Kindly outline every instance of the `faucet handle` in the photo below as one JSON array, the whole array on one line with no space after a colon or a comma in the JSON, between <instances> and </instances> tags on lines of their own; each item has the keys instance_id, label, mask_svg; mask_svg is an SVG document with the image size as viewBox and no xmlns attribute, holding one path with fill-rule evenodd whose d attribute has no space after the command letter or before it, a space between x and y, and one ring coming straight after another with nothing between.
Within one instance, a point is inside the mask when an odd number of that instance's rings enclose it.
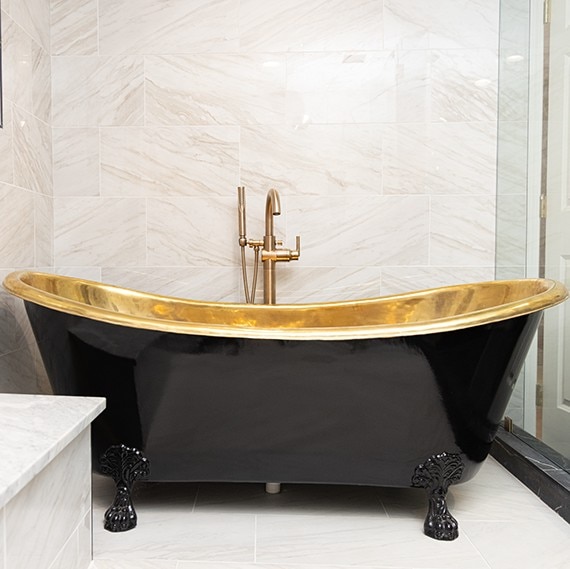
<instances>
[{"instance_id":1,"label":"faucet handle","mask_svg":"<svg viewBox=\"0 0 570 569\"><path fill-rule=\"evenodd\" d=\"M301 250L301 239L299 235L297 235L296 238L296 245L295 250L291 251L291 260L298 260L300 256Z\"/></svg>"}]
</instances>

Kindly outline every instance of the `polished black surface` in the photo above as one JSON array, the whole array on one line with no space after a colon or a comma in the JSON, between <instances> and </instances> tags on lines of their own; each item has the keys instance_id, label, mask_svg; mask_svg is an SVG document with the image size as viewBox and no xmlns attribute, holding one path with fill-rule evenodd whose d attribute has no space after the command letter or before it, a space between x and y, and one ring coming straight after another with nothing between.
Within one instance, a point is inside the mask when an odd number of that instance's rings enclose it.
<instances>
[{"instance_id":1,"label":"polished black surface","mask_svg":"<svg viewBox=\"0 0 570 569\"><path fill-rule=\"evenodd\" d=\"M532 491L545 503L570 524L570 473L559 465L560 455L521 429L515 427L515 431L511 433L500 428L491 451L492 456ZM552 460L553 453L557 461Z\"/></svg>"},{"instance_id":2,"label":"polished black surface","mask_svg":"<svg viewBox=\"0 0 570 569\"><path fill-rule=\"evenodd\" d=\"M132 501L132 486L136 480L149 478L150 464L148 460L140 450L121 445L112 445L100 458L101 473L109 475L114 479L116 486L116 493L113 503L106 511L104 517L104 529L113 532L124 532L135 528L137 524L137 516Z\"/></svg>"},{"instance_id":3,"label":"polished black surface","mask_svg":"<svg viewBox=\"0 0 570 569\"><path fill-rule=\"evenodd\" d=\"M108 409L93 424L93 443L95 457L115 443L141 449L153 465L150 480L296 482L398 486L409 486L416 467L432 456L442 453L461 454L464 463L463 482L473 476L489 451L540 317L538 313L463 330L392 339L326 341L287 341L188 336L121 327L89 320L25 303L55 394L106 396Z\"/></svg>"}]
</instances>

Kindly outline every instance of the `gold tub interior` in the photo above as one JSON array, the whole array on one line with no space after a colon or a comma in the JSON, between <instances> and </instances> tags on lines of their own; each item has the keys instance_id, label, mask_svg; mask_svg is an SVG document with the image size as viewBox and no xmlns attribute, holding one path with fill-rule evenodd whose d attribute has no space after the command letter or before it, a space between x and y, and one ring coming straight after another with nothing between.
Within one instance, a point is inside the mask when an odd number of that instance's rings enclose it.
<instances>
[{"instance_id":1,"label":"gold tub interior","mask_svg":"<svg viewBox=\"0 0 570 569\"><path fill-rule=\"evenodd\" d=\"M130 327L187 334L231 337L311 340L359 339L379 337L395 337L440 332L480 325L532 313L555 305L567 299L568 292L563 284L549 279L524 279L463 284L382 297L350 301L302 304L264 305L195 301L147 293L76 278L19 270L5 277L4 287L15 296L39 305L78 316Z\"/></svg>"}]
</instances>

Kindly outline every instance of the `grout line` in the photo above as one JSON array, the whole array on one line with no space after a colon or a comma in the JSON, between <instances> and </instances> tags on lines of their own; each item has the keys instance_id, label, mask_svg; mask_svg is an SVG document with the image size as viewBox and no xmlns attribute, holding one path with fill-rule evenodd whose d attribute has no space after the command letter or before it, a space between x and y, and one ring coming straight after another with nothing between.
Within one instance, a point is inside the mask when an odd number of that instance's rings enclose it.
<instances>
[{"instance_id":1,"label":"grout line","mask_svg":"<svg viewBox=\"0 0 570 569\"><path fill-rule=\"evenodd\" d=\"M196 508L198 498L200 490L200 485L198 485L198 487L196 491L194 501L192 506L191 513L194 513Z\"/></svg>"}]
</instances>

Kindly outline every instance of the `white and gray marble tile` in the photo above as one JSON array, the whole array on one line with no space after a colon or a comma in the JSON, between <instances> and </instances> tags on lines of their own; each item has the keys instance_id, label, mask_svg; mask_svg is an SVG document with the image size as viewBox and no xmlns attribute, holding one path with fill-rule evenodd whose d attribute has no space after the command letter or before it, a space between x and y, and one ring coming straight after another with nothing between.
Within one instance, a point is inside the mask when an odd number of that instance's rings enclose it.
<instances>
[{"instance_id":1,"label":"white and gray marble tile","mask_svg":"<svg viewBox=\"0 0 570 569\"><path fill-rule=\"evenodd\" d=\"M34 193L5 184L0 183L0 209L3 213L3 222L0 228L0 267L13 268L34 266Z\"/></svg>"},{"instance_id":2,"label":"white and gray marble tile","mask_svg":"<svg viewBox=\"0 0 570 569\"><path fill-rule=\"evenodd\" d=\"M499 3L487 0L443 0L427 3L423 0L384 0L384 47L395 49L460 48L496 47L499 24Z\"/></svg>"},{"instance_id":3,"label":"white and gray marble tile","mask_svg":"<svg viewBox=\"0 0 570 569\"><path fill-rule=\"evenodd\" d=\"M458 50L431 50L431 121L436 122L450 122L493 121L497 119L498 62L496 49L462 49Z\"/></svg>"},{"instance_id":4,"label":"white and gray marble tile","mask_svg":"<svg viewBox=\"0 0 570 569\"><path fill-rule=\"evenodd\" d=\"M11 1L6 5L4 0L2 7L26 32L29 35L33 38L35 42L42 46L45 51L49 53L50 23L50 0L17 0Z\"/></svg>"},{"instance_id":5,"label":"white and gray marble tile","mask_svg":"<svg viewBox=\"0 0 570 569\"><path fill-rule=\"evenodd\" d=\"M98 559L91 562L89 569L179 569L181 564L180 562L174 560L168 561L151 559L153 560L143 560L139 559L132 561L119 559L108 560L102 559ZM202 563L193 562L189 562L189 566L197 569L201 569ZM233 564L230 566L234 569L240 569L240 564ZM220 568L219 564L215 563L214 566Z\"/></svg>"},{"instance_id":6,"label":"white and gray marble tile","mask_svg":"<svg viewBox=\"0 0 570 569\"><path fill-rule=\"evenodd\" d=\"M422 526L422 520L401 520L397 525L385 518L376 516L361 516L357 518L338 516L323 516L269 515L259 514L257 520L256 561L270 563L291 563L323 565L380 566L407 568L453 568L488 569L485 560L465 536L461 535L456 541L446 543L447 548L443 549L440 542L425 537L417 539Z\"/></svg>"},{"instance_id":7,"label":"white and gray marble tile","mask_svg":"<svg viewBox=\"0 0 570 569\"><path fill-rule=\"evenodd\" d=\"M109 267L103 267L102 276L102 282L146 292L187 299L222 302L238 302L241 283L241 273L237 267L131 267L125 268Z\"/></svg>"},{"instance_id":8,"label":"white and gray marble tile","mask_svg":"<svg viewBox=\"0 0 570 569\"><path fill-rule=\"evenodd\" d=\"M210 125L273 124L283 122L285 111L285 80L286 76L285 59L281 54L271 55L261 54L243 55L231 53L230 54L153 56L147 56L145 60L145 93L146 99L145 116L147 125Z\"/></svg>"},{"instance_id":9,"label":"white and gray marble tile","mask_svg":"<svg viewBox=\"0 0 570 569\"><path fill-rule=\"evenodd\" d=\"M174 198L161 199L149 198L147 216L147 262L149 266L238 266L237 225L236 204L235 199L218 197L206 198ZM220 243L225 245L212 249L208 244ZM136 266L143 263L129 263Z\"/></svg>"},{"instance_id":10,"label":"white and gray marble tile","mask_svg":"<svg viewBox=\"0 0 570 569\"><path fill-rule=\"evenodd\" d=\"M422 51L380 51L376 52L336 53L313 53L291 54L287 55L287 121L299 128L306 124L334 123L352 123L405 122L425 120L428 115L429 53Z\"/></svg>"},{"instance_id":11,"label":"white and gray marble tile","mask_svg":"<svg viewBox=\"0 0 570 569\"><path fill-rule=\"evenodd\" d=\"M494 266L490 265L486 267L436 267L384 267L382 271L382 294L386 295L452 285L475 282L482 282L494 279Z\"/></svg>"},{"instance_id":12,"label":"white and gray marble tile","mask_svg":"<svg viewBox=\"0 0 570 569\"><path fill-rule=\"evenodd\" d=\"M53 266L54 229L53 218L53 200L51 196L39 195L34 196L34 221L35 243L35 265L49 266Z\"/></svg>"},{"instance_id":13,"label":"white and gray marble tile","mask_svg":"<svg viewBox=\"0 0 570 569\"><path fill-rule=\"evenodd\" d=\"M528 132L529 124L525 121L511 121L499 120L498 124L497 141L497 195L526 193L528 170Z\"/></svg>"},{"instance_id":14,"label":"white and gray marble tile","mask_svg":"<svg viewBox=\"0 0 570 569\"><path fill-rule=\"evenodd\" d=\"M59 56L53 58L52 67L53 99L53 126L65 127L76 126L141 125L143 121L144 89L143 79L144 67L142 56L107 56L103 57L87 56Z\"/></svg>"},{"instance_id":15,"label":"white and gray marble tile","mask_svg":"<svg viewBox=\"0 0 570 569\"><path fill-rule=\"evenodd\" d=\"M88 512L78 526L65 543L48 569L88 569L91 562L91 544L90 525L91 513Z\"/></svg>"},{"instance_id":16,"label":"white and gray marble tile","mask_svg":"<svg viewBox=\"0 0 570 569\"><path fill-rule=\"evenodd\" d=\"M201 483L199 488L194 509L196 513L215 512L220 514L233 513L296 515L321 515L358 516L375 515L382 517L387 516L380 500L381 491L375 487L289 484L283 484L279 494L271 495L266 493L264 484L237 484Z\"/></svg>"},{"instance_id":17,"label":"white and gray marble tile","mask_svg":"<svg viewBox=\"0 0 570 569\"><path fill-rule=\"evenodd\" d=\"M100 158L99 153L99 130L95 128L52 128L53 150L53 192L55 197L72 196L76 197L87 196L98 196L100 192L99 185Z\"/></svg>"},{"instance_id":18,"label":"white and gray marble tile","mask_svg":"<svg viewBox=\"0 0 570 569\"><path fill-rule=\"evenodd\" d=\"M101 54L131 54L135 53L156 54L176 54L214 52L223 53L234 52L238 50L239 23L238 18L239 0L193 0L193 2L168 2L152 0L138 0L135 10L130 0L99 0L99 50Z\"/></svg>"},{"instance_id":19,"label":"white and gray marble tile","mask_svg":"<svg viewBox=\"0 0 570 569\"><path fill-rule=\"evenodd\" d=\"M463 524L463 530L466 536L481 553L493 569L564 569L568 563L568 545L570 541L570 530L568 524L553 512L551 518L547 522L539 523L523 520L513 521L508 524L468 521Z\"/></svg>"},{"instance_id":20,"label":"white and gray marble tile","mask_svg":"<svg viewBox=\"0 0 570 569\"><path fill-rule=\"evenodd\" d=\"M35 569L41 566L49 566L56 558L62 547L88 512L90 507L90 434L88 428L69 444L6 505L6 556L8 565L12 564L23 569ZM34 530L33 545L30 545L29 533L32 526Z\"/></svg>"},{"instance_id":21,"label":"white and gray marble tile","mask_svg":"<svg viewBox=\"0 0 570 569\"><path fill-rule=\"evenodd\" d=\"M51 131L49 124L14 106L13 116L14 170L15 183L20 186L45 195L52 195L52 154Z\"/></svg>"},{"instance_id":22,"label":"white and gray marble tile","mask_svg":"<svg viewBox=\"0 0 570 569\"><path fill-rule=\"evenodd\" d=\"M424 196L383 196L347 198L331 197L324 203L320 197L303 197L294 198L285 213L287 224L287 242L296 234L301 235L303 251L303 263L309 266L368 266L391 265L428 265L428 198Z\"/></svg>"},{"instance_id":23,"label":"white and gray marble tile","mask_svg":"<svg viewBox=\"0 0 570 569\"><path fill-rule=\"evenodd\" d=\"M342 267L333 266L329 267L316 267L304 266L301 261L303 257L301 256L300 262L283 264L276 267L277 285L277 302L294 304L301 303L342 301L376 297L382 294L382 286L383 268L366 266Z\"/></svg>"},{"instance_id":24,"label":"white and gray marble tile","mask_svg":"<svg viewBox=\"0 0 570 569\"><path fill-rule=\"evenodd\" d=\"M12 105L4 98L3 105L3 116L2 118L3 124L0 130L0 182L10 184L14 182L14 165L13 142L12 113Z\"/></svg>"},{"instance_id":25,"label":"white and gray marble tile","mask_svg":"<svg viewBox=\"0 0 570 569\"><path fill-rule=\"evenodd\" d=\"M291 126L259 126L242 128L240 151L241 182L253 192L266 191L273 186L283 195L347 196L382 195L382 131L374 125L350 125L309 125L299 128Z\"/></svg>"},{"instance_id":26,"label":"white and gray marble tile","mask_svg":"<svg viewBox=\"0 0 570 569\"><path fill-rule=\"evenodd\" d=\"M41 46L9 16L4 16L2 21L3 45L3 81L4 99L10 101L46 122L50 120L51 104L51 92L50 85L51 81L50 60L49 53Z\"/></svg>"},{"instance_id":27,"label":"white and gray marble tile","mask_svg":"<svg viewBox=\"0 0 570 569\"><path fill-rule=\"evenodd\" d=\"M17 497L20 502L26 498L18 497L18 493L30 482L30 494L38 490L40 498L45 487L62 480L77 478L84 499L90 502L90 474L85 489L81 486L86 480L81 480L81 473L90 473L89 424L105 407L104 399L96 398L11 394L2 393L0 399L2 429L3 435L0 444L3 466L0 476L0 503L3 505ZM76 527L88 509L76 504L77 510L68 513L73 516L78 516L71 529ZM30 512L24 507L20 513L15 506L8 519L22 519L18 516L30 516ZM13 530L26 532L29 526L25 525ZM35 482L35 478L41 472L46 474ZM76 463L72 469L72 463L79 458L86 458ZM69 483L71 489L75 483L72 479ZM52 463L56 457L60 459L56 464ZM77 499L70 496L71 501Z\"/></svg>"},{"instance_id":28,"label":"white and gray marble tile","mask_svg":"<svg viewBox=\"0 0 570 569\"><path fill-rule=\"evenodd\" d=\"M145 238L146 224L146 205L144 199L126 198L66 197L68 198L54 198L54 262L56 266L102 266L124 266L145 264L146 260Z\"/></svg>"},{"instance_id":29,"label":"white and gray marble tile","mask_svg":"<svg viewBox=\"0 0 570 569\"><path fill-rule=\"evenodd\" d=\"M3 355L26 347L26 341L30 336L29 324L25 313L22 301L9 293L2 287L0 290L0 354ZM9 269L0 270L0 283L12 271Z\"/></svg>"},{"instance_id":30,"label":"white and gray marble tile","mask_svg":"<svg viewBox=\"0 0 570 569\"><path fill-rule=\"evenodd\" d=\"M495 196L432 196L430 207L430 265L443 266L493 266L495 257Z\"/></svg>"},{"instance_id":31,"label":"white and gray marble tile","mask_svg":"<svg viewBox=\"0 0 570 569\"><path fill-rule=\"evenodd\" d=\"M51 54L55 56L60 55L98 55L98 0L51 0Z\"/></svg>"},{"instance_id":32,"label":"white and gray marble tile","mask_svg":"<svg viewBox=\"0 0 570 569\"><path fill-rule=\"evenodd\" d=\"M28 394L35 394L40 392L37 381L36 368L36 364L33 355L30 350L26 348L22 348L0 356L0 389L2 393L17 394L21 393Z\"/></svg>"},{"instance_id":33,"label":"white and gray marble tile","mask_svg":"<svg viewBox=\"0 0 570 569\"><path fill-rule=\"evenodd\" d=\"M382 0L361 0L353 1L349 4L340 0L331 0L327 2L320 0L285 0L278 3L261 0L241 0L239 17L240 35L240 50L250 52L321 51L346 50L376 50L382 48L383 36Z\"/></svg>"},{"instance_id":34,"label":"white and gray marble tile","mask_svg":"<svg viewBox=\"0 0 570 569\"><path fill-rule=\"evenodd\" d=\"M496 262L497 266L519 266L526 264L527 230L527 194L518 194L503 195L499 194L497 197L496 226Z\"/></svg>"},{"instance_id":35,"label":"white and gray marble tile","mask_svg":"<svg viewBox=\"0 0 570 569\"><path fill-rule=\"evenodd\" d=\"M496 132L497 126L495 122L472 122L470 123L421 123L386 125L384 134L383 161L383 188L385 194L477 194L494 195L496 188Z\"/></svg>"},{"instance_id":36,"label":"white and gray marble tile","mask_svg":"<svg viewBox=\"0 0 570 569\"><path fill-rule=\"evenodd\" d=\"M113 534L103 529L101 524L94 524L94 550L93 557L96 563L101 559L139 560L140 559L192 561L235 562L254 562L255 534L255 516L246 514L229 514L222 517L212 513L199 514L181 510L166 510L146 511L140 505L137 509L139 520L136 531L119 534Z\"/></svg>"},{"instance_id":37,"label":"white and gray marble tile","mask_svg":"<svg viewBox=\"0 0 570 569\"><path fill-rule=\"evenodd\" d=\"M151 197L182 196L201 196L226 195L239 184L239 145L240 135L238 127L210 126L206 127L179 127L111 128L101 129L101 194L112 196Z\"/></svg>"}]
</instances>

